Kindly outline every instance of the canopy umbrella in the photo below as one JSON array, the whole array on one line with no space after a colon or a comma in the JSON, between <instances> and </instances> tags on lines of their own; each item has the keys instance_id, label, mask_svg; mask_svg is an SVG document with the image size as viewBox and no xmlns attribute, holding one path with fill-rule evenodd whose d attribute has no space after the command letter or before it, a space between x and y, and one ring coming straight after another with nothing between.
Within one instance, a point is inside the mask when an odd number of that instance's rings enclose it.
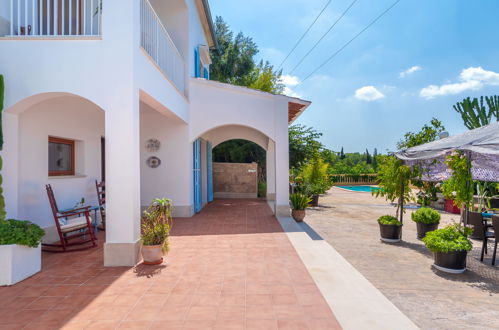
<instances>
[{"instance_id":1,"label":"canopy umbrella","mask_svg":"<svg viewBox=\"0 0 499 330\"><path fill-rule=\"evenodd\" d=\"M445 163L446 157L454 151L463 151L471 161L471 166L472 178L476 180L492 182L499 182L499 121L485 126L471 130L464 133L403 150L394 155L409 166L420 165L424 166L427 170L423 176L423 180L430 181L443 181L449 178L451 174Z\"/></svg>"}]
</instances>

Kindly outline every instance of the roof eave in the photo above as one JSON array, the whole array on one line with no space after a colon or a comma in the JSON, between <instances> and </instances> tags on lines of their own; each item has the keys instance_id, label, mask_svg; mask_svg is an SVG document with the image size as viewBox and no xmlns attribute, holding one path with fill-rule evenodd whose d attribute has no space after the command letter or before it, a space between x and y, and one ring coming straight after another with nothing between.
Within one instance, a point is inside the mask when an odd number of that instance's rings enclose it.
<instances>
[{"instance_id":1,"label":"roof eave","mask_svg":"<svg viewBox=\"0 0 499 330\"><path fill-rule=\"evenodd\" d=\"M206 18L209 30L212 43L209 43L209 47L213 49L218 49L218 45L216 37L215 32L213 21L209 4L208 0L201 0L204 12L204 14Z\"/></svg>"}]
</instances>

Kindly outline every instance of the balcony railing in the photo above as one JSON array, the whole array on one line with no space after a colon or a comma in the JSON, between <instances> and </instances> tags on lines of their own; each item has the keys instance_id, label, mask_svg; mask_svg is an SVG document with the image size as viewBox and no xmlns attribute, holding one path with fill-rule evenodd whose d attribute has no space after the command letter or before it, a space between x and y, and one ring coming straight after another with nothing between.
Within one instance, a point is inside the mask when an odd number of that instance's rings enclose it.
<instances>
[{"instance_id":1,"label":"balcony railing","mask_svg":"<svg viewBox=\"0 0 499 330\"><path fill-rule=\"evenodd\" d=\"M1 15L10 19L10 23L9 31L4 31L1 36L14 37L20 36L27 37L31 36L36 37L91 36L98 36L101 34L102 0L0 0L8 2L8 12Z\"/></svg>"},{"instance_id":2,"label":"balcony railing","mask_svg":"<svg viewBox=\"0 0 499 330\"><path fill-rule=\"evenodd\" d=\"M141 10L140 14L141 30L141 46L144 50L152 59L165 76L171 81L183 95L185 92L185 62L158 16L148 0L141 0Z\"/></svg>"}]
</instances>

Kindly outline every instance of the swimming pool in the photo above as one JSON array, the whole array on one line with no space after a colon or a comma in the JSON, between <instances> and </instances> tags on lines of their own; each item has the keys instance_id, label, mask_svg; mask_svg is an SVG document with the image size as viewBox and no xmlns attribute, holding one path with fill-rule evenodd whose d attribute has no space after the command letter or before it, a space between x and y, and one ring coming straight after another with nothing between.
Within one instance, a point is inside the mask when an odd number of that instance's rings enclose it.
<instances>
[{"instance_id":1,"label":"swimming pool","mask_svg":"<svg viewBox=\"0 0 499 330\"><path fill-rule=\"evenodd\" d=\"M369 186L339 186L337 187L352 191L361 192L372 192L373 190L377 190L381 189L379 187Z\"/></svg>"}]
</instances>

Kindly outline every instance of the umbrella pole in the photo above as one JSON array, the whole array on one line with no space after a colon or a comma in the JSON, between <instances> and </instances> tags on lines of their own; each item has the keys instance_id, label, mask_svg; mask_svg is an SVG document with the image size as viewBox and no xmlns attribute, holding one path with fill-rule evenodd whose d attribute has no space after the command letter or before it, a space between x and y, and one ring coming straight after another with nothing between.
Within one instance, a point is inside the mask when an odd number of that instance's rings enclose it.
<instances>
[{"instance_id":1,"label":"umbrella pole","mask_svg":"<svg viewBox=\"0 0 499 330\"><path fill-rule=\"evenodd\" d=\"M468 170L469 175L471 178L471 180L468 180L467 183L467 188L468 194L471 188L472 190L472 181L471 162L471 152L469 151L467 152ZM465 204L464 209L465 213L463 218L464 224L466 227L468 225L469 213L469 207L470 203L468 202L469 203ZM473 198L475 197L472 197L472 199L471 203L473 203Z\"/></svg>"}]
</instances>

